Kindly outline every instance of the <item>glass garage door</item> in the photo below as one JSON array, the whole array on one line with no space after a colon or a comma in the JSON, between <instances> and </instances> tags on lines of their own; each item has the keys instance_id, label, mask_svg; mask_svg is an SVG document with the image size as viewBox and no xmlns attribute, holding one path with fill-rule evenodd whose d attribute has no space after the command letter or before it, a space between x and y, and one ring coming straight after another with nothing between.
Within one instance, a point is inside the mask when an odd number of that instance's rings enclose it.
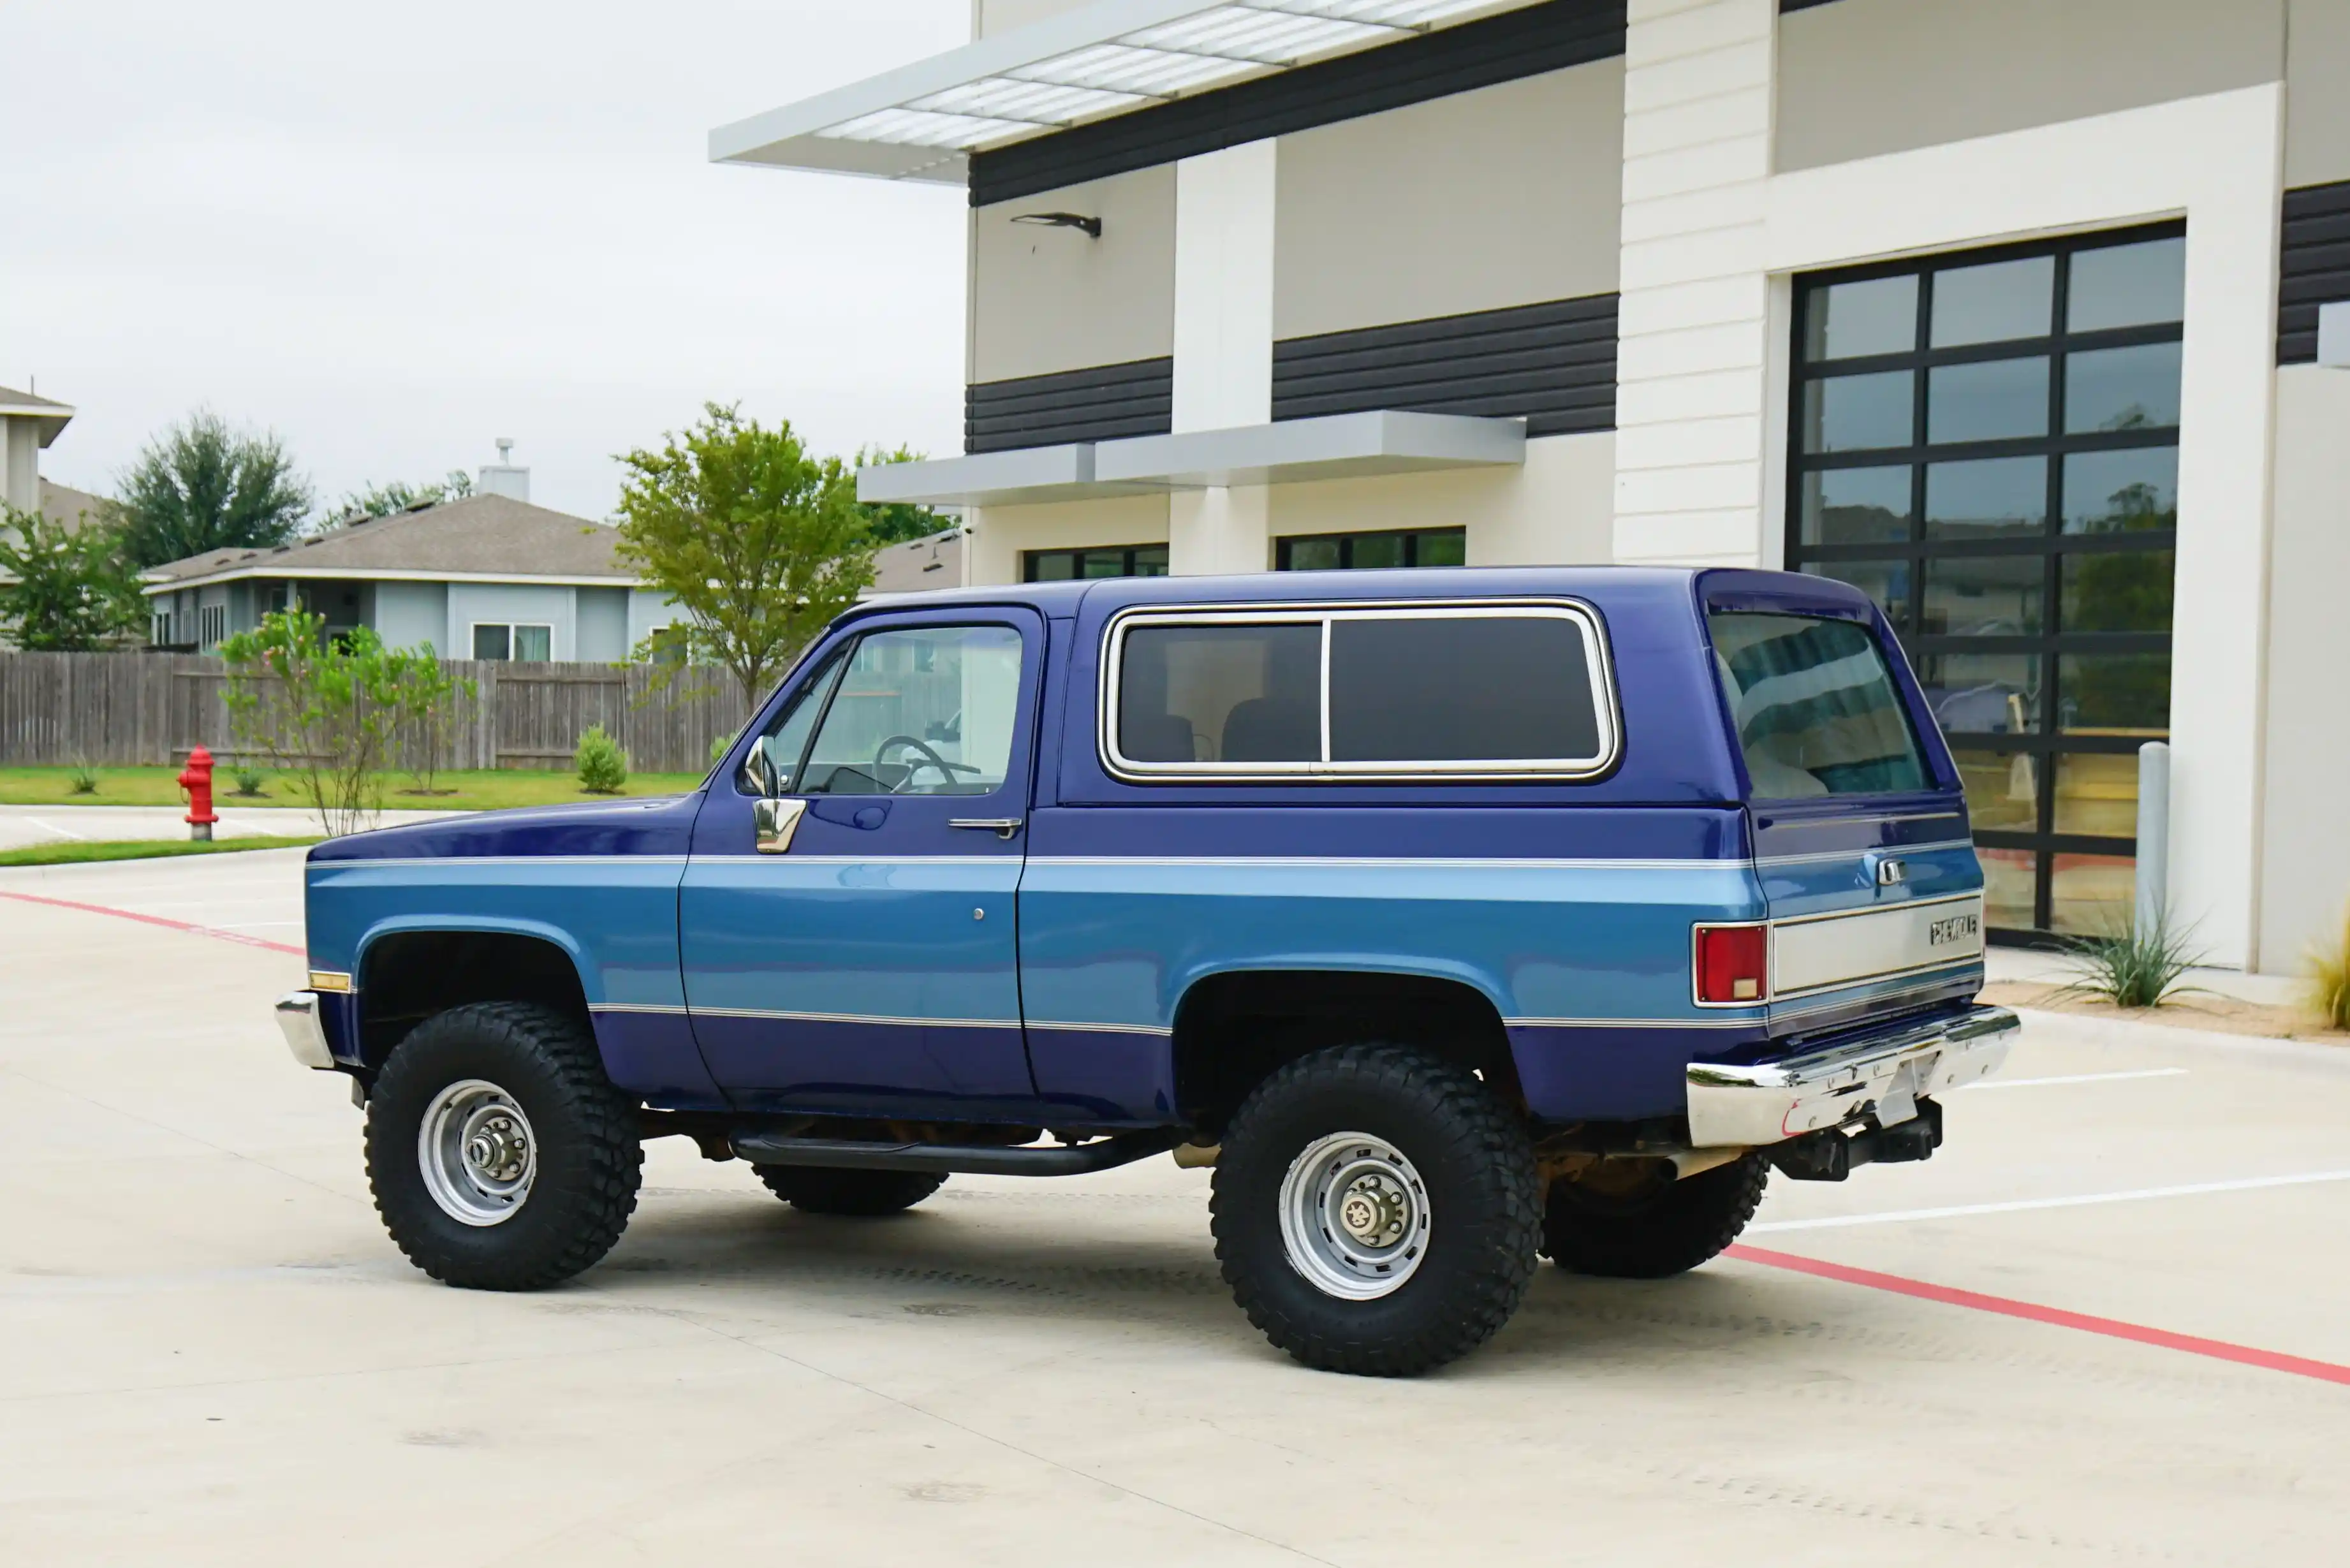
<instances>
[{"instance_id":1,"label":"glass garage door","mask_svg":"<svg viewBox=\"0 0 2350 1568\"><path fill-rule=\"evenodd\" d=\"M2126 924L2134 890L2137 748L2168 732L2185 234L2174 225L1805 277L1798 282L1788 565L1856 585L1876 598L1898 631L1959 759L1987 877L1991 925L2009 934L2105 932Z\"/></svg>"}]
</instances>

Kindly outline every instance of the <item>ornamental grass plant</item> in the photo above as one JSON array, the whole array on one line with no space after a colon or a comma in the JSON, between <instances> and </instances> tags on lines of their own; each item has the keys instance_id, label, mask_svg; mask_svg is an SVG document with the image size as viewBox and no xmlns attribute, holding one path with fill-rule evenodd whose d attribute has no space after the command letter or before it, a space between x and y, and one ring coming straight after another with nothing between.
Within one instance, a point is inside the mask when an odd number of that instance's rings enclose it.
<instances>
[{"instance_id":1,"label":"ornamental grass plant","mask_svg":"<svg viewBox=\"0 0 2350 1568\"><path fill-rule=\"evenodd\" d=\"M2311 951L2311 1002L2328 1028L2350 1031L2350 914L2346 914L2330 949L2321 948Z\"/></svg>"},{"instance_id":2,"label":"ornamental grass plant","mask_svg":"<svg viewBox=\"0 0 2350 1568\"><path fill-rule=\"evenodd\" d=\"M2098 998L2124 1009L2141 1010L2159 1006L2175 995L2199 989L2178 985L2183 975L2199 962L2201 955L2189 947L2191 932L2174 929L2166 914L2146 929L2135 922L2121 931L2069 940L2064 950L2084 969L2083 976L2063 988L2063 992Z\"/></svg>"}]
</instances>

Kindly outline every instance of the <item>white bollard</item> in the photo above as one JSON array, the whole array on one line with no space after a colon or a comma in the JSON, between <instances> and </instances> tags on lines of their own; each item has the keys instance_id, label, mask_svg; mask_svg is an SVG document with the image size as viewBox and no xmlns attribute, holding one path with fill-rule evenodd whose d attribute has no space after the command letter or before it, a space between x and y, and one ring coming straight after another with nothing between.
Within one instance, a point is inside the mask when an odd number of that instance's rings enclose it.
<instances>
[{"instance_id":1,"label":"white bollard","mask_svg":"<svg viewBox=\"0 0 2350 1568\"><path fill-rule=\"evenodd\" d=\"M2137 806L2137 845L2135 930L2142 936L2152 933L2166 921L2168 907L2168 840L2169 819L2170 747L2164 742L2149 742L2138 751L2138 790Z\"/></svg>"}]
</instances>

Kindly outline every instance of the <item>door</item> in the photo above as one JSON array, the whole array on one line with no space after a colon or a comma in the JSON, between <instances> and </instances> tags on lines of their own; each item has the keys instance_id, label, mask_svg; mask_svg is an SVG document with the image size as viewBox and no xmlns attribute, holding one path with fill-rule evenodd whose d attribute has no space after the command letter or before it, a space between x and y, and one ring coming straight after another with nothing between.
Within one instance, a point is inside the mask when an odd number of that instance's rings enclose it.
<instances>
[{"instance_id":1,"label":"door","mask_svg":"<svg viewBox=\"0 0 2350 1568\"><path fill-rule=\"evenodd\" d=\"M1015 896L1022 869L1045 626L1031 611L964 609L902 615L860 627L839 641L775 711L749 754L793 824L785 848L761 853L754 822L761 794L740 771L712 784L680 897L685 991L697 1040L715 1079L745 1108L915 1119L1031 1120L1036 1102L1023 1042L1016 967Z\"/></svg>"},{"instance_id":2,"label":"door","mask_svg":"<svg viewBox=\"0 0 2350 1568\"><path fill-rule=\"evenodd\" d=\"M1709 607L1708 627L1748 776L1757 867L1769 913L1767 1009L1774 1032L1811 1032L1852 1017L1971 994L1981 982L1983 948L1981 881L1955 777L1922 704L1902 687L1878 628L1844 608L1806 615L1803 605L1749 601Z\"/></svg>"}]
</instances>

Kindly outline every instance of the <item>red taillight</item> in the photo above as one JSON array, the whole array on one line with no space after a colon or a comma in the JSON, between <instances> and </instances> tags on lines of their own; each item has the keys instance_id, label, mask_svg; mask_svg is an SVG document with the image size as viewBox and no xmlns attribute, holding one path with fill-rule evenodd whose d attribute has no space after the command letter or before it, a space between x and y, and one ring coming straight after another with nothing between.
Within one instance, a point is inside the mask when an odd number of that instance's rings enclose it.
<instances>
[{"instance_id":1,"label":"red taillight","mask_svg":"<svg viewBox=\"0 0 2350 1568\"><path fill-rule=\"evenodd\" d=\"M1760 1002L1767 998L1768 929L1760 925L1696 927L1695 951L1697 1001L1707 1003Z\"/></svg>"}]
</instances>

